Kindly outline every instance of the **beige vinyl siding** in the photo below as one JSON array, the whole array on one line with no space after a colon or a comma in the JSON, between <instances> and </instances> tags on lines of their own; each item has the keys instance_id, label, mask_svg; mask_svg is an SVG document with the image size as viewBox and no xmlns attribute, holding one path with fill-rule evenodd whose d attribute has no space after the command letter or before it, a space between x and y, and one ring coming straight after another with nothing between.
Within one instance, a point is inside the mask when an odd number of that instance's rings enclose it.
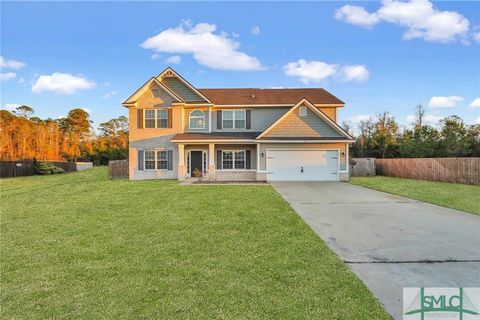
<instances>
[{"instance_id":1,"label":"beige vinyl siding","mask_svg":"<svg viewBox=\"0 0 480 320\"><path fill-rule=\"evenodd\" d=\"M333 107L325 108L322 107L318 109L326 114L330 119L336 122L338 120L336 119L337 113L337 108Z\"/></svg>"},{"instance_id":2,"label":"beige vinyl siding","mask_svg":"<svg viewBox=\"0 0 480 320\"><path fill-rule=\"evenodd\" d=\"M310 109L307 109L307 116L301 117L299 113L300 108L297 108L273 128L264 136L265 138L270 137L341 137L343 136L330 126L326 121L322 119Z\"/></svg>"},{"instance_id":3,"label":"beige vinyl siding","mask_svg":"<svg viewBox=\"0 0 480 320\"><path fill-rule=\"evenodd\" d=\"M206 101L201 96L196 93L190 88L182 82L182 81L175 77L166 77L162 79L162 83L165 85L176 94L184 100L187 101Z\"/></svg>"}]
</instances>

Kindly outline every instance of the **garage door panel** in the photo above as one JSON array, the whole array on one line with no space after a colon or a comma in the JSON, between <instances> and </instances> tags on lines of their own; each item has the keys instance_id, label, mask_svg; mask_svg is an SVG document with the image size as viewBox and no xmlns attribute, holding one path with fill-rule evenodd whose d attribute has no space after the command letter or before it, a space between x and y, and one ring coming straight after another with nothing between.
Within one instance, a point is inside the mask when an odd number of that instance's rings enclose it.
<instances>
[{"instance_id":1,"label":"garage door panel","mask_svg":"<svg viewBox=\"0 0 480 320\"><path fill-rule=\"evenodd\" d=\"M267 179L271 181L338 181L338 151L314 150L267 150Z\"/></svg>"}]
</instances>

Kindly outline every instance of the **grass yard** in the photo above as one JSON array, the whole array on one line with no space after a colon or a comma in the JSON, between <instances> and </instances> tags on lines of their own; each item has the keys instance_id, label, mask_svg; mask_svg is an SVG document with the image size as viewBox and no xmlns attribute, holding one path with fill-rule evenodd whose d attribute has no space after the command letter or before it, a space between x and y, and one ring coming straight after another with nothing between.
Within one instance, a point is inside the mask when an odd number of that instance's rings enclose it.
<instances>
[{"instance_id":1,"label":"grass yard","mask_svg":"<svg viewBox=\"0 0 480 320\"><path fill-rule=\"evenodd\" d=\"M352 184L366 187L430 203L476 214L480 214L480 186L450 183L434 181L407 179L392 177L377 176L373 177L351 177Z\"/></svg>"},{"instance_id":2,"label":"grass yard","mask_svg":"<svg viewBox=\"0 0 480 320\"><path fill-rule=\"evenodd\" d=\"M308 319L390 319L388 315L364 285L347 267L303 222L269 185L247 186L179 186L176 181L109 181L106 168L95 168L87 171L61 175L4 179L1 184L1 319L49 318L116 319Z\"/></svg>"}]
</instances>

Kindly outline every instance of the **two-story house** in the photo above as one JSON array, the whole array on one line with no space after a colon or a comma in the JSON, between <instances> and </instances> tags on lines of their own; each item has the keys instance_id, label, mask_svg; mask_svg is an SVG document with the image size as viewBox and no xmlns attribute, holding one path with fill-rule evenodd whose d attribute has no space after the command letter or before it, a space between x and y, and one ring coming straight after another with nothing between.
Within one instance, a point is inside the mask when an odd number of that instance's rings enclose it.
<instances>
[{"instance_id":1,"label":"two-story house","mask_svg":"<svg viewBox=\"0 0 480 320\"><path fill-rule=\"evenodd\" d=\"M322 88L281 89L232 88L224 89L197 89L172 69L168 68L159 75L150 79L122 104L129 109L129 176L130 180L149 179L174 179L185 180L202 174L205 180L218 181L267 181L298 180L329 181L348 180L349 175L348 156L348 146L355 140L337 124L338 110L344 106L343 102Z\"/></svg>"}]
</instances>

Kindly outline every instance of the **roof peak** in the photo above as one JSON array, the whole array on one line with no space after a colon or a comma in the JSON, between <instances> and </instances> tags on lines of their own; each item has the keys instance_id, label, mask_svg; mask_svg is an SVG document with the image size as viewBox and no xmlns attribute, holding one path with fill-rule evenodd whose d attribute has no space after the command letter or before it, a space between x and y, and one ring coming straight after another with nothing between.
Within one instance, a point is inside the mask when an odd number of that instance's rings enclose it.
<instances>
[{"instance_id":1,"label":"roof peak","mask_svg":"<svg viewBox=\"0 0 480 320\"><path fill-rule=\"evenodd\" d=\"M217 88L197 88L197 90L322 90L327 91L323 88L318 87L314 88L311 87L307 88L302 87L292 88L257 88L233 87L223 88L219 88L215 87Z\"/></svg>"}]
</instances>

